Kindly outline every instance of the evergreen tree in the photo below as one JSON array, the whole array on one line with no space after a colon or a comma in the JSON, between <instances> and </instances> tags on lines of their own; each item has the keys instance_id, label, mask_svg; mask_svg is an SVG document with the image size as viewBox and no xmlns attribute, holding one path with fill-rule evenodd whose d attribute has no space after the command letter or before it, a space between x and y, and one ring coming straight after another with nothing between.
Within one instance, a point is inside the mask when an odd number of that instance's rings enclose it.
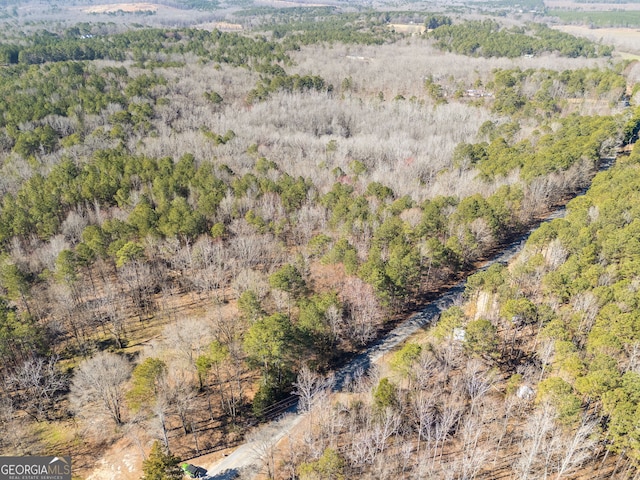
<instances>
[{"instance_id":1,"label":"evergreen tree","mask_svg":"<svg viewBox=\"0 0 640 480\"><path fill-rule=\"evenodd\" d=\"M143 463L143 470L144 474L141 480L181 480L183 477L183 473L179 466L179 459L171 454L164 452L159 441L155 441L148 457Z\"/></svg>"}]
</instances>

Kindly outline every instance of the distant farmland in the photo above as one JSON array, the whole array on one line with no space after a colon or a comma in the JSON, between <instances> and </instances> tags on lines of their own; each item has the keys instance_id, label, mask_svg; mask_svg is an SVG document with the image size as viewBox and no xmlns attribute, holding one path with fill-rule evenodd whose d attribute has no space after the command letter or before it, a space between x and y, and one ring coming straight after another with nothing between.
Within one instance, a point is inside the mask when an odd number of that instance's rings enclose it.
<instances>
[{"instance_id":1,"label":"distant farmland","mask_svg":"<svg viewBox=\"0 0 640 480\"><path fill-rule=\"evenodd\" d=\"M548 15L560 18L563 22L570 23L577 23L597 27L640 27L640 11L579 11L551 10Z\"/></svg>"}]
</instances>

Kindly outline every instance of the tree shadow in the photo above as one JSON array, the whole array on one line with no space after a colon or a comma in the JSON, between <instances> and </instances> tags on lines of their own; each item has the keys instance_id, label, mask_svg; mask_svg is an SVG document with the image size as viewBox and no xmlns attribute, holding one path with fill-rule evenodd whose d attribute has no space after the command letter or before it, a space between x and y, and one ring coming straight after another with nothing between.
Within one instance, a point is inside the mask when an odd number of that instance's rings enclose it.
<instances>
[{"instance_id":1,"label":"tree shadow","mask_svg":"<svg viewBox=\"0 0 640 480\"><path fill-rule=\"evenodd\" d=\"M203 479L204 480L231 480L235 479L239 477L239 472L237 469L233 468L234 469L228 469L216 475L212 476L208 476Z\"/></svg>"}]
</instances>

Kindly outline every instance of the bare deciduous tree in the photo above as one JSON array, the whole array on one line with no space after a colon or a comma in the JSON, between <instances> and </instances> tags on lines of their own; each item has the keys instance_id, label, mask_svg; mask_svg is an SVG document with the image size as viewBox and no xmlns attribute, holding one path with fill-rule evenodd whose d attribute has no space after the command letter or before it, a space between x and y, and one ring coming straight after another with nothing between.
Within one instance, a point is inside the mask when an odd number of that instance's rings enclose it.
<instances>
[{"instance_id":1,"label":"bare deciduous tree","mask_svg":"<svg viewBox=\"0 0 640 480\"><path fill-rule=\"evenodd\" d=\"M107 331L111 334L118 348L123 348L126 337L126 324L127 318L125 313L126 299L122 294L113 288L113 285L107 284L105 288L105 292L103 296L99 297L96 302L97 306L96 314L98 317L98 323Z\"/></svg>"},{"instance_id":2,"label":"bare deciduous tree","mask_svg":"<svg viewBox=\"0 0 640 480\"><path fill-rule=\"evenodd\" d=\"M458 421L462 414L462 408L460 400L453 395L450 395L442 399L442 403L438 410L439 415L436 417L434 429L434 440L433 459L434 463L439 451L440 448L440 457L442 457L444 442L450 434L452 428Z\"/></svg>"},{"instance_id":3,"label":"bare deciduous tree","mask_svg":"<svg viewBox=\"0 0 640 480\"><path fill-rule=\"evenodd\" d=\"M137 259L126 263L118 271L118 276L122 283L128 287L128 291L140 320L148 318L153 310L153 291L156 284L154 276L152 273L151 266L147 263Z\"/></svg>"},{"instance_id":4,"label":"bare deciduous tree","mask_svg":"<svg viewBox=\"0 0 640 480\"><path fill-rule=\"evenodd\" d=\"M184 358L180 356L173 362L168 364L167 376L165 382L163 394L177 416L180 420L184 435L191 433L193 429L192 422L192 418L194 411L194 402L196 394L196 373L191 365L184 361Z\"/></svg>"},{"instance_id":5,"label":"bare deciduous tree","mask_svg":"<svg viewBox=\"0 0 640 480\"><path fill-rule=\"evenodd\" d=\"M124 397L124 385L131 373L131 365L126 359L119 355L106 352L101 352L81 363L74 374L71 385L70 399L76 416L94 424L98 418L107 418L111 420L117 425L121 425L123 421L122 413Z\"/></svg>"},{"instance_id":6,"label":"bare deciduous tree","mask_svg":"<svg viewBox=\"0 0 640 480\"><path fill-rule=\"evenodd\" d=\"M174 323L167 325L164 330L164 337L167 349L174 352L175 356L181 360L184 366L189 367L195 376L197 370L196 365L196 361L199 356L205 353L212 338L211 326L207 320L195 318L183 318Z\"/></svg>"},{"instance_id":7,"label":"bare deciduous tree","mask_svg":"<svg viewBox=\"0 0 640 480\"><path fill-rule=\"evenodd\" d=\"M494 376L484 366L480 360L474 358L467 362L464 377L465 390L471 400L471 409L473 411L478 401L488 393L495 380Z\"/></svg>"},{"instance_id":8,"label":"bare deciduous tree","mask_svg":"<svg viewBox=\"0 0 640 480\"><path fill-rule=\"evenodd\" d=\"M597 442L595 434L597 427L597 421L585 417L572 434L561 443L561 448L557 470L557 479L559 479L581 465L593 454L593 450Z\"/></svg>"},{"instance_id":9,"label":"bare deciduous tree","mask_svg":"<svg viewBox=\"0 0 640 480\"><path fill-rule=\"evenodd\" d=\"M596 317L600 309L599 303L597 298L592 292L587 292L585 293L580 293L572 299L573 306L573 310L581 314L580 323L577 330L583 335L588 335L595 322Z\"/></svg>"},{"instance_id":10,"label":"bare deciduous tree","mask_svg":"<svg viewBox=\"0 0 640 480\"><path fill-rule=\"evenodd\" d=\"M38 419L47 418L56 393L65 389L67 384L67 380L57 367L57 357L51 357L47 359L40 357L27 359L20 367L18 367L9 380L18 391L21 402L28 413Z\"/></svg>"},{"instance_id":11,"label":"bare deciduous tree","mask_svg":"<svg viewBox=\"0 0 640 480\"><path fill-rule=\"evenodd\" d=\"M17 408L14 401L10 396L0 392L0 448L4 447L10 449L15 452L22 452L24 443L28 442L28 436L26 432L29 425L24 420L19 417Z\"/></svg>"},{"instance_id":12,"label":"bare deciduous tree","mask_svg":"<svg viewBox=\"0 0 640 480\"><path fill-rule=\"evenodd\" d=\"M532 478L539 478L536 468L537 464L541 459L540 457L544 454L545 445L555 426L554 422L555 412L549 404L544 404L529 417L525 427L523 440L520 445L520 455L517 461L513 465L513 469L520 479L525 480Z\"/></svg>"},{"instance_id":13,"label":"bare deciduous tree","mask_svg":"<svg viewBox=\"0 0 640 480\"><path fill-rule=\"evenodd\" d=\"M374 291L372 287L358 278L349 278L345 283L341 293L347 314L344 324L344 330L342 333L344 338L358 345L364 345L374 337L381 323L381 316L382 310Z\"/></svg>"},{"instance_id":14,"label":"bare deciduous tree","mask_svg":"<svg viewBox=\"0 0 640 480\"><path fill-rule=\"evenodd\" d=\"M470 414L465 417L461 430L462 443L461 454L457 460L458 479L471 480L476 477L489 457L489 451L490 445L483 441L483 437L486 433L482 415L476 414Z\"/></svg>"},{"instance_id":15,"label":"bare deciduous tree","mask_svg":"<svg viewBox=\"0 0 640 480\"><path fill-rule=\"evenodd\" d=\"M430 448L434 435L434 426L437 414L436 405L437 403L434 394L428 394L424 391L420 391L412 398L412 414L417 434L417 450L419 457ZM423 440L425 444L424 450L422 446Z\"/></svg>"},{"instance_id":16,"label":"bare deciduous tree","mask_svg":"<svg viewBox=\"0 0 640 480\"><path fill-rule=\"evenodd\" d=\"M163 389L159 391L154 403L151 407L151 411L154 415L151 421L152 428L157 429L163 443L168 450L170 448L168 434L168 413L170 409L170 402L169 393L165 385Z\"/></svg>"},{"instance_id":17,"label":"bare deciduous tree","mask_svg":"<svg viewBox=\"0 0 640 480\"><path fill-rule=\"evenodd\" d=\"M296 382L294 384L295 389L293 393L299 396L299 410L302 412L308 412L312 407L318 395L330 388L333 383L333 378L326 378L319 374L314 372L305 364L299 371Z\"/></svg>"},{"instance_id":18,"label":"bare deciduous tree","mask_svg":"<svg viewBox=\"0 0 640 480\"><path fill-rule=\"evenodd\" d=\"M258 458L262 472L269 478L275 478L276 470L276 455L278 450L277 446L277 442L274 437L274 432L278 431L278 422L274 422L252 432L248 439L252 447L254 453ZM287 421L286 417L281 421Z\"/></svg>"}]
</instances>

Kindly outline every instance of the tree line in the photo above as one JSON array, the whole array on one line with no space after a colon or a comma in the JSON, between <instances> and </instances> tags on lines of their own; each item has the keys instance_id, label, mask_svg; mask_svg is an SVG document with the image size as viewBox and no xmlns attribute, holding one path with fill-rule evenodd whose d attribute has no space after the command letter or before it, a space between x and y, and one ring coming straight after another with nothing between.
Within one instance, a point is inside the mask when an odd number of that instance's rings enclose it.
<instances>
[{"instance_id":1,"label":"tree line","mask_svg":"<svg viewBox=\"0 0 640 480\"><path fill-rule=\"evenodd\" d=\"M570 57L585 56L583 57L610 56L612 52L612 47L604 45L598 45L586 39L580 39L565 33L554 30L542 24L531 24L525 27L513 27L507 30L494 20L484 20L482 21L468 21L464 23L450 25L446 23L440 24L427 35L436 41L436 45L443 50L475 56L492 57L505 57L512 58L527 55L537 55L548 52Z\"/></svg>"}]
</instances>

